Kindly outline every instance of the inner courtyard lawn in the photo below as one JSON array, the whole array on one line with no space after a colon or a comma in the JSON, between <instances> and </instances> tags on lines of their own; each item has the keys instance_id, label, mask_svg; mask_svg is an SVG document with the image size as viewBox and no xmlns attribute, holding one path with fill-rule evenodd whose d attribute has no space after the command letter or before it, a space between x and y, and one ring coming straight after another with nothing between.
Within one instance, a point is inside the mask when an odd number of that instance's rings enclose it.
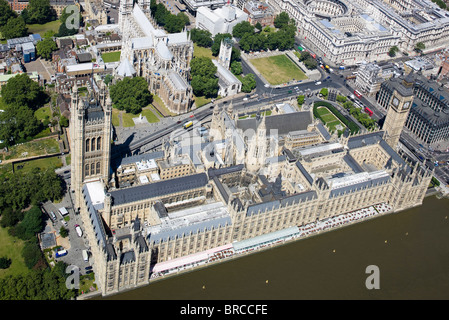
<instances>
[{"instance_id":1,"label":"inner courtyard lawn","mask_svg":"<svg viewBox=\"0 0 449 320\"><path fill-rule=\"evenodd\" d=\"M251 59L252 64L263 76L271 85L277 85L288 82L293 80L303 80L308 79L304 72L293 63L287 56L283 54L269 57Z\"/></svg>"}]
</instances>

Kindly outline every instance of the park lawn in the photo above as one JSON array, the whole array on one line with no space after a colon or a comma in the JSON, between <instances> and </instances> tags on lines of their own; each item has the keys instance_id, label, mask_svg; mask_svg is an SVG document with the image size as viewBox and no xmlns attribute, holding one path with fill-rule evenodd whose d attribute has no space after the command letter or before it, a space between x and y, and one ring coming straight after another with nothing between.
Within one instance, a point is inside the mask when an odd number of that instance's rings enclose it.
<instances>
[{"instance_id":1,"label":"park lawn","mask_svg":"<svg viewBox=\"0 0 449 320\"><path fill-rule=\"evenodd\" d=\"M212 98L207 98L204 96L199 96L201 97L194 96L195 104L197 108L198 108L208 103L210 103Z\"/></svg>"},{"instance_id":2,"label":"park lawn","mask_svg":"<svg viewBox=\"0 0 449 320\"><path fill-rule=\"evenodd\" d=\"M34 114L37 120L42 121L44 120L46 116L51 117L51 110L50 106L45 106L36 110Z\"/></svg>"},{"instance_id":3,"label":"park lawn","mask_svg":"<svg viewBox=\"0 0 449 320\"><path fill-rule=\"evenodd\" d=\"M149 123L154 123L159 122L159 118L153 113L156 111L153 111L151 106L148 106L142 110L142 115L143 117L144 115Z\"/></svg>"},{"instance_id":4,"label":"park lawn","mask_svg":"<svg viewBox=\"0 0 449 320\"><path fill-rule=\"evenodd\" d=\"M283 55L270 56L270 57L250 59L253 65L264 77L271 85L277 85L282 84L288 82L292 80L303 80L307 79L307 77L302 70L299 69L287 56L282 54Z\"/></svg>"},{"instance_id":5,"label":"park lawn","mask_svg":"<svg viewBox=\"0 0 449 320\"><path fill-rule=\"evenodd\" d=\"M116 109L117 108L112 108L112 124L114 127L118 127L120 125L120 121L119 116L120 110Z\"/></svg>"},{"instance_id":6,"label":"park lawn","mask_svg":"<svg viewBox=\"0 0 449 320\"><path fill-rule=\"evenodd\" d=\"M160 113L163 113L162 117L163 116L176 116L176 113L171 112L165 105L165 104L161 98L155 94L153 94L153 103L152 103L154 108L160 111ZM155 105L156 103L156 107Z\"/></svg>"},{"instance_id":7,"label":"park lawn","mask_svg":"<svg viewBox=\"0 0 449 320\"><path fill-rule=\"evenodd\" d=\"M8 229L0 227L0 257L5 257L11 260L11 264L9 268L5 269L0 269L0 279L10 275L14 276L27 273L29 270L24 263L24 260L21 254L24 243L24 241L17 238L13 237L8 234Z\"/></svg>"},{"instance_id":8,"label":"park lawn","mask_svg":"<svg viewBox=\"0 0 449 320\"><path fill-rule=\"evenodd\" d=\"M16 172L21 172L19 173L25 174L30 172L35 168L40 168L43 172L47 169L52 168L54 169L59 168L63 166L61 159L57 156L46 158L22 162L15 165ZM18 170L18 166L23 166L23 168L19 169Z\"/></svg>"},{"instance_id":9,"label":"park lawn","mask_svg":"<svg viewBox=\"0 0 449 320\"><path fill-rule=\"evenodd\" d=\"M21 158L41 155L56 153L59 152L59 143L53 137L48 139L41 140L37 140L30 141L25 143L12 146L9 149L9 154L4 159L19 159ZM26 152L28 154L23 154Z\"/></svg>"},{"instance_id":10,"label":"park lawn","mask_svg":"<svg viewBox=\"0 0 449 320\"><path fill-rule=\"evenodd\" d=\"M53 32L58 33L61 22L58 20L54 20L56 21L51 21L47 23L43 24L29 24L27 25L28 31L31 35L35 33L40 34L42 38L46 32L50 30L55 31Z\"/></svg>"},{"instance_id":11,"label":"park lawn","mask_svg":"<svg viewBox=\"0 0 449 320\"><path fill-rule=\"evenodd\" d=\"M140 115L136 115L122 111L121 113L122 119L122 123L124 127L132 127L136 125L132 119L139 116Z\"/></svg>"},{"instance_id":12,"label":"park lawn","mask_svg":"<svg viewBox=\"0 0 449 320\"><path fill-rule=\"evenodd\" d=\"M102 54L102 58L105 63L111 62L115 62L120 60L121 51L117 51L115 52L110 52Z\"/></svg>"},{"instance_id":13,"label":"park lawn","mask_svg":"<svg viewBox=\"0 0 449 320\"><path fill-rule=\"evenodd\" d=\"M194 45L194 52L193 56L196 57L206 57L212 59L217 59L217 57L213 57L211 49L198 46L195 43Z\"/></svg>"},{"instance_id":14,"label":"park lawn","mask_svg":"<svg viewBox=\"0 0 449 320\"><path fill-rule=\"evenodd\" d=\"M325 124L329 129L330 131L334 131L336 130L336 126L340 124L342 127L346 127L330 110L325 107L318 107L317 110L318 113Z\"/></svg>"}]
</instances>

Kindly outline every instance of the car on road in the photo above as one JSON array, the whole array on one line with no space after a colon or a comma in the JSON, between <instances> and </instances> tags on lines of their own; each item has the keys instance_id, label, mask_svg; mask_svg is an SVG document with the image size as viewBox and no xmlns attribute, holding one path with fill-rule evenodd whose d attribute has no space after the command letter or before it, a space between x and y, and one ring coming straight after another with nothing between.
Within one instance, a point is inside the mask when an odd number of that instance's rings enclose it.
<instances>
[{"instance_id":1,"label":"car on road","mask_svg":"<svg viewBox=\"0 0 449 320\"><path fill-rule=\"evenodd\" d=\"M320 85L322 83L319 81L314 84L316 85Z\"/></svg>"},{"instance_id":2,"label":"car on road","mask_svg":"<svg viewBox=\"0 0 449 320\"><path fill-rule=\"evenodd\" d=\"M176 122L178 123L176 124L180 124L182 121L180 120Z\"/></svg>"},{"instance_id":3,"label":"car on road","mask_svg":"<svg viewBox=\"0 0 449 320\"><path fill-rule=\"evenodd\" d=\"M244 100L242 101L248 101L248 98L246 97L242 99Z\"/></svg>"},{"instance_id":4,"label":"car on road","mask_svg":"<svg viewBox=\"0 0 449 320\"><path fill-rule=\"evenodd\" d=\"M79 225L77 223L75 226L75 229L79 237L82 237L83 233Z\"/></svg>"},{"instance_id":5,"label":"car on road","mask_svg":"<svg viewBox=\"0 0 449 320\"><path fill-rule=\"evenodd\" d=\"M189 118L193 118L194 117L193 113L192 116L191 114Z\"/></svg>"}]
</instances>

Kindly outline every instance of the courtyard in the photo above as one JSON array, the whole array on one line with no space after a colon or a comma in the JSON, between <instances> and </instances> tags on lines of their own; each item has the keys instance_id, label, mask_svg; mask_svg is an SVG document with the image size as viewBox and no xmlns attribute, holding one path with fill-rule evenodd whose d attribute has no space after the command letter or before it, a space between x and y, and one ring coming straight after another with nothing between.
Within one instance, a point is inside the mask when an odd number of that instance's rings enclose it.
<instances>
[{"instance_id":1,"label":"courtyard","mask_svg":"<svg viewBox=\"0 0 449 320\"><path fill-rule=\"evenodd\" d=\"M304 72L292 62L286 55L282 54L280 55L275 55L267 57L250 59L251 63L271 85L278 85L292 81L304 80L308 79Z\"/></svg>"}]
</instances>

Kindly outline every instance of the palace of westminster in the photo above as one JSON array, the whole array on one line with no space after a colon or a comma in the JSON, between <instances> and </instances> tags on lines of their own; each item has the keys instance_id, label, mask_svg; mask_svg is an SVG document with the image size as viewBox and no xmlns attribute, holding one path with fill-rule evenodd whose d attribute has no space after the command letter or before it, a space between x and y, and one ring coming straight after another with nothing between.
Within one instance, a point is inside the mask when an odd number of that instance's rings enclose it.
<instances>
[{"instance_id":1,"label":"palace of westminster","mask_svg":"<svg viewBox=\"0 0 449 320\"><path fill-rule=\"evenodd\" d=\"M70 137L72 154L71 181L76 211L81 215L92 258L97 284L104 296L150 283L153 272L178 261L188 264L189 258L263 237L380 203L387 203L394 212L421 205L433 173L418 163L408 162L395 151L413 99L413 78L405 75L391 96L384 126L381 130L351 135L347 129L340 136L329 132L319 121L314 119L312 111L297 111L284 105L267 106L252 117L244 117L233 109L232 103L225 108L214 107L209 129L205 134L197 127L192 130L177 129L184 132L183 136L163 142L161 150L122 158L115 161L111 161L112 139L112 103L106 86L101 82L96 83L87 97L79 95L77 87L73 87L71 103Z\"/></svg>"}]
</instances>

